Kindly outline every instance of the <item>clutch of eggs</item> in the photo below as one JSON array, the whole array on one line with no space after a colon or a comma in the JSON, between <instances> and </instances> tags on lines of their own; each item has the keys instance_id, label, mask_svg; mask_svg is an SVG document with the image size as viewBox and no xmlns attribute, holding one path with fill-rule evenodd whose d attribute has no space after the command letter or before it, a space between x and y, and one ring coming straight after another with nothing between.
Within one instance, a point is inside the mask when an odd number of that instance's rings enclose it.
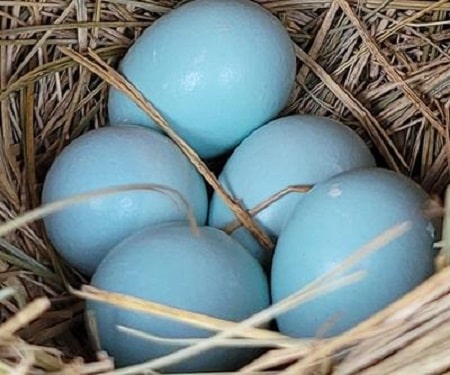
<instances>
[{"instance_id":1,"label":"clutch of eggs","mask_svg":"<svg viewBox=\"0 0 450 375\"><path fill-rule=\"evenodd\" d=\"M375 162L373 156L363 141L353 130L334 120L319 116L303 115L292 115L276 119L256 130L239 145L227 161L219 177L223 186L248 209L254 208L275 194L290 186L299 185L311 185L343 172L362 167L375 167ZM255 215L255 220L276 240L296 204L300 201L304 194L293 192L284 196ZM216 192L210 202L208 225L224 228L235 220L234 214ZM268 268L270 261L269 252L261 247L245 229L240 228L232 235L248 248Z\"/></svg>"},{"instance_id":2,"label":"clutch of eggs","mask_svg":"<svg viewBox=\"0 0 450 375\"><path fill-rule=\"evenodd\" d=\"M158 184L178 191L189 203L199 224L205 223L208 207L205 183L194 167L171 140L159 133L150 129L134 127L106 127L90 131L66 146L51 166L44 182L42 198L43 203L49 203L101 189L131 184ZM174 220L187 220L186 208L171 195L156 191L132 191L99 197L68 207L45 218L44 223L49 239L64 259L81 272L89 276L93 273L100 261L113 246L137 230L149 225Z\"/></svg>"},{"instance_id":3,"label":"clutch of eggs","mask_svg":"<svg viewBox=\"0 0 450 375\"><path fill-rule=\"evenodd\" d=\"M166 14L145 30L125 55L118 68L162 114L174 129L205 160L233 151L219 177L223 186L248 209L256 207L274 194L294 185L315 185L308 193L290 193L256 214L255 219L277 243L271 266L271 257L243 227L228 235L221 230L234 222L234 216L217 194L213 194L209 206L205 184L201 176L176 145L126 96L112 88L109 94L108 110L111 126L86 133L68 145L56 159L45 178L42 203L50 203L79 194L126 184L157 184L176 190L189 204L200 227L197 235L188 227L185 208L171 196L155 191L123 192L91 199L66 208L45 218L44 223L50 241L68 263L92 279L91 284L96 287L231 321L240 321L285 298L330 271L367 242L399 222L408 221L410 230L370 254L348 271L365 271L367 275L362 281L317 298L278 317L276 321L279 330L287 336L311 338L327 327L326 336L336 335L352 327L416 286L433 273L435 228L420 210L427 197L420 187L405 177L376 167L374 159L368 148L355 132L333 120L318 116L298 115L275 118L287 103L294 83L296 64L293 44L282 24L265 9L248 0L194 0ZM183 341L208 337L212 332L168 319L139 313L88 300L86 309L94 314L101 347L114 357L117 366L131 365L167 354L184 347ZM176 372L223 371L236 370L260 353L259 349L226 347L214 349L163 370ZM149 337L143 339L126 332L126 328L140 330ZM261 264L270 272L270 279Z\"/></svg>"}]
</instances>

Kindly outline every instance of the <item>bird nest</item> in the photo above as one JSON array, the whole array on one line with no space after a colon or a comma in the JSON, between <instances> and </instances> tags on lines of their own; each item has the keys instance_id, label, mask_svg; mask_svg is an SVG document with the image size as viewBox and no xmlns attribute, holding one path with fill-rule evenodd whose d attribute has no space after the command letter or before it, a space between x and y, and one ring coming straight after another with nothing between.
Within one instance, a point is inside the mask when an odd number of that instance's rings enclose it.
<instances>
[{"instance_id":1,"label":"bird nest","mask_svg":"<svg viewBox=\"0 0 450 375\"><path fill-rule=\"evenodd\" d=\"M1 107L0 160L0 278L1 282L0 369L2 373L100 374L113 372L113 361L86 337L83 320L83 300L91 298L192 323L215 330L219 333L188 348L190 352L178 353L170 360L177 360L238 335L266 343L270 350L241 370L262 372L276 369L279 373L350 374L442 374L450 371L450 271L447 266L446 224L443 233L442 251L437 261L436 274L416 289L379 313L342 335L328 339L296 340L280 337L272 332L252 327L290 307L289 303L300 303L341 284L346 280L323 281L297 293L293 301L277 305L241 323L232 323L90 288L85 280L62 263L49 244L39 219L58 207L40 207L40 192L44 176L56 155L72 140L88 130L106 125L106 96L110 85L124 91L148 113L185 152L214 189L222 189L213 175L214 166L203 163L172 130L162 117L115 69L119 60L142 31L163 14L181 4L173 0L10 0L0 2L0 103ZM295 43L298 66L296 86L284 114L309 113L336 118L359 133L376 155L378 164L413 178L434 198L429 207L433 215L445 217L444 198L449 179L448 128L450 121L450 5L449 1L379 0L259 0L260 4L272 12L282 21ZM392 229L364 247L341 267L348 266L401 232L402 226ZM123 374L157 370L165 361L161 360L122 370ZM254 226L236 202L230 199L235 211L248 228Z\"/></svg>"}]
</instances>

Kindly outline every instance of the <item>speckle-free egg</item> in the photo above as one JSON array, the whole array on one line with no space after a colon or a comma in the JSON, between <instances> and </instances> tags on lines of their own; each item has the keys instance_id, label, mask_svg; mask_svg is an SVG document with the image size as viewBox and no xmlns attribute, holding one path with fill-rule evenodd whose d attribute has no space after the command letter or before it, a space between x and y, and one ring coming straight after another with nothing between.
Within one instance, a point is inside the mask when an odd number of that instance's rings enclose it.
<instances>
[{"instance_id":1,"label":"speckle-free egg","mask_svg":"<svg viewBox=\"0 0 450 375\"><path fill-rule=\"evenodd\" d=\"M278 317L277 322L281 332L296 337L310 337L321 334L327 336L337 335L369 317L417 286L434 273L434 228L423 212L424 205L428 197L420 187L406 177L384 169L374 168L355 170L341 174L319 184L301 200L289 222L280 235L273 259L271 285L273 301L277 302L329 272L363 246L394 226L407 221L411 226L407 232L373 252L340 276L357 271L366 272L363 279L325 295L319 296Z\"/></svg>"},{"instance_id":2,"label":"speckle-free egg","mask_svg":"<svg viewBox=\"0 0 450 375\"><path fill-rule=\"evenodd\" d=\"M83 193L119 185L143 183L164 185L178 191L189 203L199 223L205 223L208 205L204 181L193 166L171 140L157 132L140 127L106 127L88 132L69 144L55 160L46 177L43 189L42 200L44 204L56 201ZM120 241L135 231L149 225L166 221L187 219L186 209L176 198L153 191L130 191L91 199L80 204L68 207L43 219L50 240L61 255L72 265L83 273L90 275L107 252Z\"/></svg>"},{"instance_id":3,"label":"speckle-free egg","mask_svg":"<svg viewBox=\"0 0 450 375\"><path fill-rule=\"evenodd\" d=\"M262 7L249 0L194 0L166 14L145 30L128 51L120 64L119 71L149 99L183 138L204 158L212 158L231 149L253 130L277 115L287 103L295 79L296 63L292 41L280 21ZM113 125L134 124L156 127L153 121L126 96L115 89L111 89L108 102L109 118Z\"/></svg>"},{"instance_id":4,"label":"speckle-free egg","mask_svg":"<svg viewBox=\"0 0 450 375\"><path fill-rule=\"evenodd\" d=\"M231 321L240 321L269 306L269 291L267 279L258 262L237 242L218 229L202 226L197 237L186 224L173 223L151 227L133 235L114 248L102 261L92 279L92 285L103 290L111 291ZM119 330L117 326L125 326L165 339L203 338L211 336L213 332L173 320L135 312L88 300L87 311L94 311L101 347L113 357L119 367L138 363L165 355L184 347L184 345L164 344L135 337ZM192 372L236 370L261 352L257 348L217 348L163 370L173 372Z\"/></svg>"},{"instance_id":5,"label":"speckle-free egg","mask_svg":"<svg viewBox=\"0 0 450 375\"><path fill-rule=\"evenodd\" d=\"M322 181L342 172L362 167L375 167L375 161L368 148L359 136L349 128L329 118L309 115L291 115L274 120L256 130L237 147L226 163L219 179L223 186L248 209L253 208L278 192L292 185L308 185ZM293 209L303 195L302 193L290 193L268 207L255 216L256 220L272 237L276 238ZM210 203L209 225L221 228L236 219L233 214L218 195L214 194ZM258 250L258 246L249 239L250 234L239 233L238 238L256 254L265 254L264 250Z\"/></svg>"}]
</instances>

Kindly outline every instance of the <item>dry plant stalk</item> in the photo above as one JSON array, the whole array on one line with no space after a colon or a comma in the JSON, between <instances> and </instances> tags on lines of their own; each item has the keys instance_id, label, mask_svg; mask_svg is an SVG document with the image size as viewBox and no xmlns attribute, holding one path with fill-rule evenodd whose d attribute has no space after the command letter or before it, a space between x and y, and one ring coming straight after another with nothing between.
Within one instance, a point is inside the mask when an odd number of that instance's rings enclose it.
<instances>
[{"instance_id":1,"label":"dry plant stalk","mask_svg":"<svg viewBox=\"0 0 450 375\"><path fill-rule=\"evenodd\" d=\"M84 299L89 299L114 305L123 308L169 318L187 323L194 326L215 331L222 331L234 326L235 323L224 320L211 317L206 315L187 311L175 308L150 301L146 301L128 296L99 290L91 286L84 286L81 291L74 290L73 294ZM274 340L287 339L289 338L276 332L255 328L241 333L242 337L258 339Z\"/></svg>"},{"instance_id":2,"label":"dry plant stalk","mask_svg":"<svg viewBox=\"0 0 450 375\"><path fill-rule=\"evenodd\" d=\"M67 292L66 282L78 283L81 279L65 267L49 245L39 222L29 223L31 209L39 206L41 185L49 165L66 144L86 131L106 124L107 76L131 43L148 25L178 4L178 0L134 1L101 0L35 1L6 0L0 2L0 220L9 225L0 242L1 287L13 286L17 293L11 298L2 300L3 327L0 331L0 371L39 373L36 364L47 373L101 374L112 370L112 362L106 357L95 358L88 364L73 358L92 355L83 351L84 339L73 332L79 330L83 305ZM442 195L449 182L450 65L449 2L444 0L432 1L404 0L257 0L281 19L295 42L299 66L296 86L285 113L309 113L329 116L340 120L358 132L368 143L383 165L414 178L429 192ZM281 363L297 362L286 370L288 374L305 372L346 374L413 373L438 374L448 372L450 353L448 268L391 307L339 338L315 342L311 356L306 351L288 347L271 351L247 368L262 369ZM234 206L239 220L230 224L229 231L239 227L241 221L269 247L271 243L250 218L269 201L245 211L230 197L229 203ZM187 147L186 151L216 188L221 189L210 170ZM51 307L26 327L20 327L29 318L30 306L46 307L49 300ZM24 218L27 224L20 227L10 221L17 217ZM13 335L17 328L27 343ZM141 104L156 116L146 102Z\"/></svg>"}]
</instances>

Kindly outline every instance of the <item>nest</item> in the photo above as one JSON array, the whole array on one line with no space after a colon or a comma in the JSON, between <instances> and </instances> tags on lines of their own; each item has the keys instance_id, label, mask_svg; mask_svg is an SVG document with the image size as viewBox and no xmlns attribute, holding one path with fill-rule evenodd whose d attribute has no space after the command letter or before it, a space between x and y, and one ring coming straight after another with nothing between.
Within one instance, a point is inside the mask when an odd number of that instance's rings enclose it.
<instances>
[{"instance_id":1,"label":"nest","mask_svg":"<svg viewBox=\"0 0 450 375\"><path fill-rule=\"evenodd\" d=\"M68 142L90 129L106 125L106 97L109 84L125 91L146 109L189 156L214 189L221 189L211 170L171 131L170 126L114 69L135 38L156 19L178 5L175 0L83 0L27 1L11 0L0 2L0 104L1 108L0 159L0 255L1 279L0 371L4 373L100 374L113 371L113 361L88 343L83 326L83 298L93 298L214 328L222 333L190 348L196 351L237 334L266 342L271 349L241 371L268 371L276 368L280 373L351 374L442 374L450 371L450 275L444 250L434 276L408 295L353 329L335 338L306 341L282 338L271 332L251 327L287 308L287 304L276 306L238 325L108 293L81 286L87 282L63 264L50 246L39 219L49 211L40 207L40 191L44 176L55 157ZM447 140L450 121L450 5L449 1L379 0L260 0L260 4L275 14L283 23L295 42L298 61L297 83L289 104L283 114L310 113L336 118L358 132L371 148L381 165L413 178L436 199L430 208L437 216L446 213L441 203L450 178ZM296 295L296 303L349 280L337 280L327 286L319 284ZM402 231L398 226L357 252L359 258ZM229 201L241 221L264 240L247 213L230 197ZM136 373L159 367L158 361L121 372ZM443 248L447 250L445 230Z\"/></svg>"}]
</instances>

